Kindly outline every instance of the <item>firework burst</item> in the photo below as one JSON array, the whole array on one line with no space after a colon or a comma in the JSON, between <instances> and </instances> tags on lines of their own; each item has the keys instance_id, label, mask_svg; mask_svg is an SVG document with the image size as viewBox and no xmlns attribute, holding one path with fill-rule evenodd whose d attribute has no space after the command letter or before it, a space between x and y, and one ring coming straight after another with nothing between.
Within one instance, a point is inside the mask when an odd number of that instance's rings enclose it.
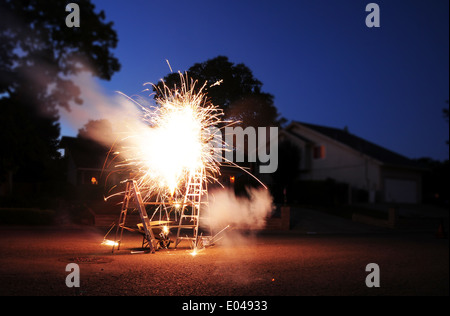
<instances>
[{"instance_id":1,"label":"firework burst","mask_svg":"<svg viewBox=\"0 0 450 316\"><path fill-rule=\"evenodd\" d=\"M126 180L135 180L143 196L144 201L162 202L163 206L170 203L172 208L179 208L185 194L187 181L195 173L204 175L203 181L208 182L217 181L217 177L220 173L220 168L223 146L221 137L216 138L214 133L221 132L218 128L222 121L223 111L208 100L205 91L206 83L198 89L198 83L184 74L179 73L181 85L170 89L162 80L162 86L152 85L157 92L155 99L157 105L151 106L145 106L133 100L142 110L141 124L128 124L115 150L117 158L116 168L128 172L131 176Z\"/></svg>"}]
</instances>

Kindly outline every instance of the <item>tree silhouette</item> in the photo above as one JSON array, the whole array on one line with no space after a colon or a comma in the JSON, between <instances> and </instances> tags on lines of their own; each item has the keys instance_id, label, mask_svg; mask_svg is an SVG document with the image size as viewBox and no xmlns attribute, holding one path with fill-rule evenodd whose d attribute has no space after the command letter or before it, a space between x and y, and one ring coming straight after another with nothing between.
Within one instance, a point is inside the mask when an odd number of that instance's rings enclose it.
<instances>
[{"instance_id":1,"label":"tree silhouette","mask_svg":"<svg viewBox=\"0 0 450 316\"><path fill-rule=\"evenodd\" d=\"M273 95L261 91L262 83L254 77L252 72L245 64L235 64L229 61L228 57L223 56L219 56L201 63L197 63L190 67L187 72L190 78L197 81L196 87L197 91L207 82L204 90L213 104L222 108L225 114L225 119L239 120L242 127L253 126L279 126L286 120L281 118L274 104ZM176 73L172 73L164 77L164 81L169 88L180 87L180 76ZM160 97L158 89L154 89L156 97ZM161 81L156 87L162 88Z\"/></svg>"},{"instance_id":2,"label":"tree silhouette","mask_svg":"<svg viewBox=\"0 0 450 316\"><path fill-rule=\"evenodd\" d=\"M103 11L95 13L95 7L90 0L78 0L82 25L78 28L68 28L65 24L66 13L65 8L67 3L61 2L34 0L0 0L0 141L3 148L0 155L0 182L8 182L9 192L12 190L13 176L24 181L45 181L53 161L59 157L58 148L58 139L60 131L58 120L58 107L69 109L70 100L81 105L80 90L69 77L83 71L90 71L99 78L109 80L114 72L120 69L119 63L109 50L116 47L118 39L111 22L105 22L105 15Z\"/></svg>"},{"instance_id":3,"label":"tree silhouette","mask_svg":"<svg viewBox=\"0 0 450 316\"><path fill-rule=\"evenodd\" d=\"M104 23L105 15L103 11L99 13L94 12L95 6L88 0L78 1L83 26L78 28L68 28L65 24L65 7L66 3L35 0L0 0L0 10L2 17L0 21L0 40L2 44L0 51L0 94L6 94L11 97L19 97L40 101L40 105L51 111L54 106L70 107L68 102L73 99L78 103L83 102L79 98L79 90L68 77L81 71L89 70L102 79L109 80L114 72L120 70L120 64L108 49L116 47L118 39L116 33L112 28L112 22Z\"/></svg>"}]
</instances>

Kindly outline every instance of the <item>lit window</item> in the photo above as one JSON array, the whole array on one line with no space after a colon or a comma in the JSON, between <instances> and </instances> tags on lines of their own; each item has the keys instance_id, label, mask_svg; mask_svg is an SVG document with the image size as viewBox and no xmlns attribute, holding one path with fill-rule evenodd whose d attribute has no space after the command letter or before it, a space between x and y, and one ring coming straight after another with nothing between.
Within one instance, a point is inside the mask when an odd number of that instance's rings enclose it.
<instances>
[{"instance_id":1,"label":"lit window","mask_svg":"<svg viewBox=\"0 0 450 316\"><path fill-rule=\"evenodd\" d=\"M315 146L313 149L313 158L316 159L324 159L325 157L325 146L323 145L319 145L321 146Z\"/></svg>"},{"instance_id":2,"label":"lit window","mask_svg":"<svg viewBox=\"0 0 450 316\"><path fill-rule=\"evenodd\" d=\"M96 177L92 177L91 179L91 183L94 185L98 185L98 181L97 181Z\"/></svg>"}]
</instances>

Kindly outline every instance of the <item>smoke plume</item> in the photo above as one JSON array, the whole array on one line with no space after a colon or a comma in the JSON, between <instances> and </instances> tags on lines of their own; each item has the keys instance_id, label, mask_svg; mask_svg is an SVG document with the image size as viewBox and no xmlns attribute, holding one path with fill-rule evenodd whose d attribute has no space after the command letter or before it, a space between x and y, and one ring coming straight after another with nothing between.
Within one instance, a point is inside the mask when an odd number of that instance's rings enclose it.
<instances>
[{"instance_id":1,"label":"smoke plume","mask_svg":"<svg viewBox=\"0 0 450 316\"><path fill-rule=\"evenodd\" d=\"M272 198L268 190L263 188L259 189L251 188L247 188L248 197L235 196L234 190L226 189L218 189L209 193L208 217L205 218L204 225L210 225L213 231L219 231L229 225L232 229L247 230L258 230L264 228L266 222L266 218L272 213Z\"/></svg>"},{"instance_id":2,"label":"smoke plume","mask_svg":"<svg viewBox=\"0 0 450 316\"><path fill-rule=\"evenodd\" d=\"M107 121L109 124L103 124L91 125L88 135L82 135L88 137L95 141L104 145L109 145L114 142L117 138L123 136L125 130L132 128L143 129L147 127L142 121L142 113L139 106L131 99L121 94L107 95L94 79L90 73L85 72L78 75L73 78L74 83L80 88L83 101L83 105L71 104L70 110L60 109L61 122L75 130L80 130L92 121ZM143 99L139 99L141 104L149 101Z\"/></svg>"}]
</instances>

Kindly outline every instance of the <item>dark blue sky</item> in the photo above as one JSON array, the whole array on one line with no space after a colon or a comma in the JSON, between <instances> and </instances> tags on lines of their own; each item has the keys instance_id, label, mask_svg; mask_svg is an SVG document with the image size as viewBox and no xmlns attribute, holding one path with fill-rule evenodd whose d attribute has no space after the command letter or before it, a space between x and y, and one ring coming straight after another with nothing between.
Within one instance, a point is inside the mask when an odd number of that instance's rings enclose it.
<instances>
[{"instance_id":1,"label":"dark blue sky","mask_svg":"<svg viewBox=\"0 0 450 316\"><path fill-rule=\"evenodd\" d=\"M220 55L228 56L231 62L246 64L263 84L263 91L275 95L275 104L286 119L341 128L348 126L350 132L408 157L415 158L426 156L441 160L449 158L449 147L444 143L448 139L449 127L441 112L449 98L449 0L391 0L387 1L337 0L272 1L258 0L196 1L157 1L133 0L125 1L93 0L97 8L105 11L107 21L113 21L120 42L114 52L122 64L122 69L108 82L99 82L106 92L111 93L117 90L129 95L141 92L145 82L156 82L170 72L165 60L169 60L174 71L184 71L197 62L202 62ZM371 2L378 3L381 13L381 28L367 28L365 6ZM63 125L62 135L74 134Z\"/></svg>"}]
</instances>

